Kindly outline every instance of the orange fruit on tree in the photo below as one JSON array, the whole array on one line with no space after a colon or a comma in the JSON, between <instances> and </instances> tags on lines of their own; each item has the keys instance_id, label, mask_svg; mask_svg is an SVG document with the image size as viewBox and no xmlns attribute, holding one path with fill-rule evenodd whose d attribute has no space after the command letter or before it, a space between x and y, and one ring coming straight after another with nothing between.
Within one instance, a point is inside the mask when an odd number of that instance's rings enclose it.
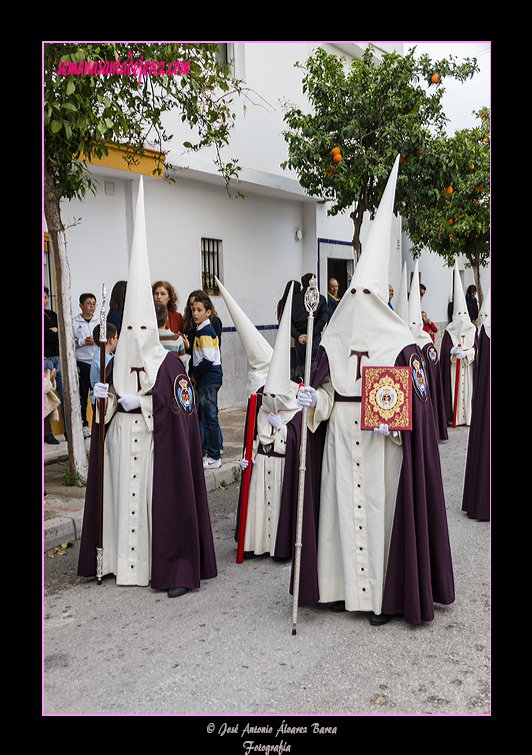
<instances>
[{"instance_id":1,"label":"orange fruit on tree","mask_svg":"<svg viewBox=\"0 0 532 755\"><path fill-rule=\"evenodd\" d=\"M431 78L431 82L434 84L436 84L440 83L440 78L438 74L436 73L437 74L433 74Z\"/></svg>"},{"instance_id":2,"label":"orange fruit on tree","mask_svg":"<svg viewBox=\"0 0 532 755\"><path fill-rule=\"evenodd\" d=\"M342 159L342 158L341 154L338 153L334 155L333 159L335 163L339 163Z\"/></svg>"},{"instance_id":3,"label":"orange fruit on tree","mask_svg":"<svg viewBox=\"0 0 532 755\"><path fill-rule=\"evenodd\" d=\"M449 219L449 225L452 225L454 221L453 219Z\"/></svg>"},{"instance_id":4,"label":"orange fruit on tree","mask_svg":"<svg viewBox=\"0 0 532 755\"><path fill-rule=\"evenodd\" d=\"M331 153L333 156L336 155L340 153L340 148L336 147L334 147L331 151Z\"/></svg>"}]
</instances>

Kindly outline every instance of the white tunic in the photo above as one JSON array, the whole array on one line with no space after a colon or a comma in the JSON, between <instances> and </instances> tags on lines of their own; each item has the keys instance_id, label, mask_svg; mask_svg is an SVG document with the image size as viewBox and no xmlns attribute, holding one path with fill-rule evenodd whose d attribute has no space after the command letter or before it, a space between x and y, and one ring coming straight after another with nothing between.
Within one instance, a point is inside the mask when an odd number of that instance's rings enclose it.
<instances>
[{"instance_id":1,"label":"white tunic","mask_svg":"<svg viewBox=\"0 0 532 755\"><path fill-rule=\"evenodd\" d=\"M458 377L458 393L456 425L470 425L471 417L471 409L473 386L473 365L475 357L475 344L476 328L470 319L458 269L455 264L453 275L453 319L445 329L453 343L449 355L450 364L451 399L454 414L457 357L452 354L452 349L460 345L467 357L460 360L460 369Z\"/></svg>"},{"instance_id":2,"label":"white tunic","mask_svg":"<svg viewBox=\"0 0 532 755\"><path fill-rule=\"evenodd\" d=\"M327 377L318 389L317 408L309 410L308 426L313 432L321 421L328 419L328 423L322 467L317 555L320 602L345 601L347 610L373 611L380 614L398 483L402 464L402 449L399 437L383 436L360 429L361 402L334 402L334 389Z\"/></svg>"},{"instance_id":3,"label":"white tunic","mask_svg":"<svg viewBox=\"0 0 532 755\"><path fill-rule=\"evenodd\" d=\"M456 424L469 426L471 422L471 415L473 388L473 367L475 356L475 347L464 349L467 358L460 360L458 376L458 394L456 418ZM452 406L454 411L457 364L457 359L455 355L450 353L451 368L450 366Z\"/></svg>"},{"instance_id":4,"label":"white tunic","mask_svg":"<svg viewBox=\"0 0 532 755\"><path fill-rule=\"evenodd\" d=\"M267 413L261 409L257 416L257 438L255 439L253 452L255 461L251 472L245 537L244 542L244 551L251 551L258 555L265 553L274 554L280 510L281 493L284 473L287 430L285 424L278 430L272 427L267 418ZM259 442L264 446L273 445L272 451L283 456L268 456L257 453Z\"/></svg>"},{"instance_id":5,"label":"white tunic","mask_svg":"<svg viewBox=\"0 0 532 755\"><path fill-rule=\"evenodd\" d=\"M151 395L141 397L142 414L117 412L107 430L105 442L104 477L103 556L103 574L114 573L118 585L148 586L151 574L151 516L153 469L153 433L152 400ZM114 413L116 406L115 396L110 394L109 406L106 416L106 423Z\"/></svg>"}]
</instances>

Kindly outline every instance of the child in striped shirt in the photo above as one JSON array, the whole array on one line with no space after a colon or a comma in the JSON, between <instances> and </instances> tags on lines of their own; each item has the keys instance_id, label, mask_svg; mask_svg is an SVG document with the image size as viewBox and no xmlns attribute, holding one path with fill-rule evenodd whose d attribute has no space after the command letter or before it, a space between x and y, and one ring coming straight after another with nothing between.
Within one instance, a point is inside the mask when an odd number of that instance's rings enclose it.
<instances>
[{"instance_id":1,"label":"child in striped shirt","mask_svg":"<svg viewBox=\"0 0 532 755\"><path fill-rule=\"evenodd\" d=\"M204 468L216 468L221 466L221 436L218 418L217 393L222 383L222 372L219 342L218 337L211 323L211 318L214 311L210 298L203 292L197 291L191 306L192 318L196 328L195 337L192 346L192 367L190 371L191 381L195 387L199 418L202 429L204 459L203 464Z\"/></svg>"}]
</instances>

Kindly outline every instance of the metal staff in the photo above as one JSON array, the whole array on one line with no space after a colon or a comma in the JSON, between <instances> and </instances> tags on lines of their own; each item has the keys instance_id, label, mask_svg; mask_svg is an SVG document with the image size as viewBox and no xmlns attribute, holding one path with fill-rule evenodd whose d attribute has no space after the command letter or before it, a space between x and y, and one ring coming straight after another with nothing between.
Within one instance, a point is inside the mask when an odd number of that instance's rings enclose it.
<instances>
[{"instance_id":1,"label":"metal staff","mask_svg":"<svg viewBox=\"0 0 532 755\"><path fill-rule=\"evenodd\" d=\"M456 361L455 383L454 400L454 406L452 427L455 428L456 426L457 413L458 397L459 381L460 371L460 365L461 361L457 356ZM458 344L458 347L461 348L461 344Z\"/></svg>"},{"instance_id":2,"label":"metal staff","mask_svg":"<svg viewBox=\"0 0 532 755\"><path fill-rule=\"evenodd\" d=\"M302 426L300 450L298 501L295 549L293 592L292 635L296 634L301 558L303 513L306 464L307 432L307 424L308 406L302 406ZM307 324L307 337L305 359L304 385L308 386L310 381L314 315L319 303L319 294L316 277L312 276L305 294L305 307L308 313Z\"/></svg>"},{"instance_id":3,"label":"metal staff","mask_svg":"<svg viewBox=\"0 0 532 755\"><path fill-rule=\"evenodd\" d=\"M98 471L99 475L98 480L98 526L96 556L96 570L97 584L102 585L103 567L103 490L104 472L105 408L106 398L98 399L99 411L99 464ZM102 284L102 303L100 311L99 345L100 349L100 382L105 383L105 374L106 370L105 357L106 354L105 349L107 337L105 303L106 301L106 291L105 284Z\"/></svg>"}]
</instances>

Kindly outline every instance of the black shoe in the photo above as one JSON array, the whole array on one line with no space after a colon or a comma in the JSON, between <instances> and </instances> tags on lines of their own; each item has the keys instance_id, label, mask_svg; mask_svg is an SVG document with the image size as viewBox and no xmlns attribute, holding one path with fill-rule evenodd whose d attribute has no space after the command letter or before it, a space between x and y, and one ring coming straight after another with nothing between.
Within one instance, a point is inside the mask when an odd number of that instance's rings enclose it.
<instances>
[{"instance_id":1,"label":"black shoe","mask_svg":"<svg viewBox=\"0 0 532 755\"><path fill-rule=\"evenodd\" d=\"M178 587L168 588L168 597L170 598L175 597L179 597L187 593L188 592L188 588Z\"/></svg>"},{"instance_id":2,"label":"black shoe","mask_svg":"<svg viewBox=\"0 0 532 755\"><path fill-rule=\"evenodd\" d=\"M259 554L257 554L252 551L244 551L243 556L244 559L247 560L253 559L258 557Z\"/></svg>"},{"instance_id":3,"label":"black shoe","mask_svg":"<svg viewBox=\"0 0 532 755\"><path fill-rule=\"evenodd\" d=\"M48 434L49 435L44 436L44 443L56 445L54 444L59 444L59 441L54 437L52 433Z\"/></svg>"},{"instance_id":4,"label":"black shoe","mask_svg":"<svg viewBox=\"0 0 532 755\"><path fill-rule=\"evenodd\" d=\"M331 612L345 612L346 610L345 605L345 601L342 600L334 602L330 607Z\"/></svg>"},{"instance_id":5,"label":"black shoe","mask_svg":"<svg viewBox=\"0 0 532 755\"><path fill-rule=\"evenodd\" d=\"M388 623L391 618L391 615L382 613L378 615L374 613L372 613L369 619L369 623L374 626L379 626Z\"/></svg>"}]
</instances>

